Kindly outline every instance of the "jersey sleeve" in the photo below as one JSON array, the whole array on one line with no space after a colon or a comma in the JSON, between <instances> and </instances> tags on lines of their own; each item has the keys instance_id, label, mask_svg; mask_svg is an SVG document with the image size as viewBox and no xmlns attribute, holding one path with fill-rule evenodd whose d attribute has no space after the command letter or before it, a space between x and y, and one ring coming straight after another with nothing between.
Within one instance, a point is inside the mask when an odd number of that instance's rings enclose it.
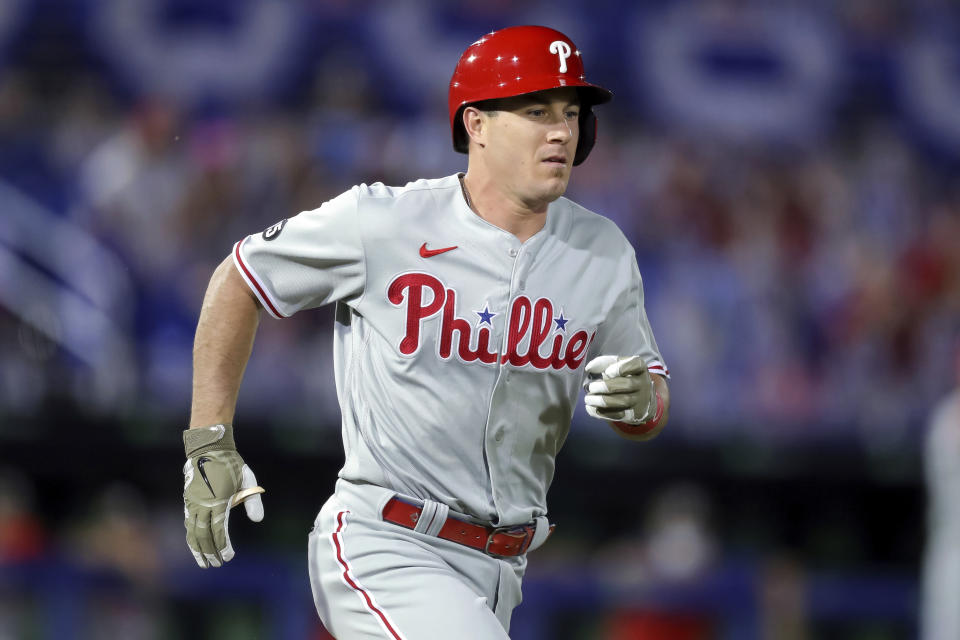
<instances>
[{"instance_id":1,"label":"jersey sleeve","mask_svg":"<svg viewBox=\"0 0 960 640\"><path fill-rule=\"evenodd\" d=\"M630 271L629 286L621 292L606 319L598 328L596 337L589 350L588 360L600 355L641 356L647 365L649 371L669 379L670 374L657 345L644 306L644 296L642 280L633 251L630 250L625 267Z\"/></svg>"},{"instance_id":2,"label":"jersey sleeve","mask_svg":"<svg viewBox=\"0 0 960 640\"><path fill-rule=\"evenodd\" d=\"M301 310L340 300L353 304L363 296L366 275L364 253L359 220L358 191L354 188L312 210L281 221L262 232L247 236L234 245L233 260L241 275L270 314L278 318L288 317Z\"/></svg>"}]
</instances>

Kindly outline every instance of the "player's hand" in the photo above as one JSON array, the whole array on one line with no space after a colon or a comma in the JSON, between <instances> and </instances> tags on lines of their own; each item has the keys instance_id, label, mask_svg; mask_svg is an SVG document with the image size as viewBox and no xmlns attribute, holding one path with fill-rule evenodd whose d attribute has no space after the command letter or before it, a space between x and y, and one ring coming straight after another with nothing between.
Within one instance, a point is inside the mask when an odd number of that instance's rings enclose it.
<instances>
[{"instance_id":1,"label":"player's hand","mask_svg":"<svg viewBox=\"0 0 960 640\"><path fill-rule=\"evenodd\" d=\"M586 366L587 379L584 383L584 388L587 393L584 400L587 413L593 417L609 421L623 422L632 425L647 423L655 417L657 408L656 388L644 361L638 356L623 357L612 355L602 355L591 360Z\"/></svg>"},{"instance_id":2,"label":"player's hand","mask_svg":"<svg viewBox=\"0 0 960 640\"><path fill-rule=\"evenodd\" d=\"M218 567L235 557L228 530L230 512L233 507L243 502L247 517L256 522L261 521L264 514L262 500L259 494L265 491L258 485L254 474L236 451L230 425L217 425L207 428L189 429L183 433L187 460L184 467L184 513L187 543L200 568Z\"/></svg>"}]
</instances>

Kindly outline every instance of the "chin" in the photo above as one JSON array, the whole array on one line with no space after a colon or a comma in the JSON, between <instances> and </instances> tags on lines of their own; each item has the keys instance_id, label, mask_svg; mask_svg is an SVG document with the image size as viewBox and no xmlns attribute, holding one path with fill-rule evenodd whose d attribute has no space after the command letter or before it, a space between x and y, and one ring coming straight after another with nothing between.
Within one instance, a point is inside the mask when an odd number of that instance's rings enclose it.
<instances>
[{"instance_id":1,"label":"chin","mask_svg":"<svg viewBox=\"0 0 960 640\"><path fill-rule=\"evenodd\" d=\"M563 176L552 179L545 184L544 192L548 197L550 202L564 195L568 184L568 176Z\"/></svg>"},{"instance_id":2,"label":"chin","mask_svg":"<svg viewBox=\"0 0 960 640\"><path fill-rule=\"evenodd\" d=\"M563 196L567 188L569 177L569 171L562 171L561 174L531 176L520 192L524 194L523 198L530 206L535 207L540 203L550 203Z\"/></svg>"}]
</instances>

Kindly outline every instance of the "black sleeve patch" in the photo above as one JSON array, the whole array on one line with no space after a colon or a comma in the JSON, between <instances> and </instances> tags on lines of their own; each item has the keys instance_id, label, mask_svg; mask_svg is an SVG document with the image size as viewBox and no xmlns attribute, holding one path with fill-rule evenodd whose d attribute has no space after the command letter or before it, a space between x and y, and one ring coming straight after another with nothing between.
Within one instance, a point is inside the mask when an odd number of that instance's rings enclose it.
<instances>
[{"instance_id":1,"label":"black sleeve patch","mask_svg":"<svg viewBox=\"0 0 960 640\"><path fill-rule=\"evenodd\" d=\"M266 241L271 241L278 237L283 229L288 219L284 219L267 228L267 229L262 232L262 238Z\"/></svg>"}]
</instances>

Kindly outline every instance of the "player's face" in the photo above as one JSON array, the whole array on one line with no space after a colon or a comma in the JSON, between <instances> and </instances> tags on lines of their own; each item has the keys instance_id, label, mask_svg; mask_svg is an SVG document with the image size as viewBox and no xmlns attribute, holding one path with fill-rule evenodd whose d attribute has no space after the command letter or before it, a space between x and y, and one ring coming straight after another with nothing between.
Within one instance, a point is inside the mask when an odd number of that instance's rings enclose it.
<instances>
[{"instance_id":1,"label":"player's face","mask_svg":"<svg viewBox=\"0 0 960 640\"><path fill-rule=\"evenodd\" d=\"M579 135L579 98L574 88L559 88L506 99L498 102L495 115L488 118L487 163L496 178L510 194L532 208L551 202L562 195L567 187Z\"/></svg>"}]
</instances>

